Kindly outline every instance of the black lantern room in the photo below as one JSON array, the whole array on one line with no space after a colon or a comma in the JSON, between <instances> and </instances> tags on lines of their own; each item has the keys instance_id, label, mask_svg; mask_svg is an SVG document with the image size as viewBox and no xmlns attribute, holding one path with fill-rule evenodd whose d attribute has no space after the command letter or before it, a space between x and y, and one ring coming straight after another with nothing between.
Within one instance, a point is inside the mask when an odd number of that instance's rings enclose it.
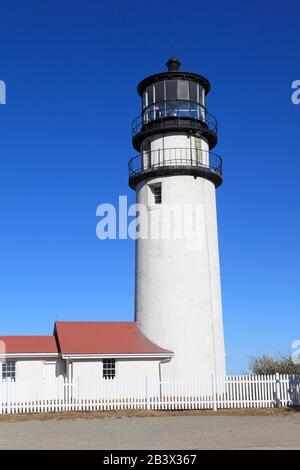
<instances>
[{"instance_id":1,"label":"black lantern room","mask_svg":"<svg viewBox=\"0 0 300 470\"><path fill-rule=\"evenodd\" d=\"M206 97L211 88L208 80L199 74L180 71L180 61L173 57L167 61L167 71L152 75L142 80L137 87L138 92L142 100L142 112L132 123L132 139L133 147L139 152L143 151L143 143L148 137L164 133L185 133L191 136L195 136L205 139L210 150L214 148L217 143L217 119L207 111L206 102ZM218 157L217 167L192 169L192 175L197 171L204 172L208 178L213 180L218 187L222 181L222 163L220 157ZM130 186L135 187L136 174L131 176L135 177L129 179ZM183 173L188 171L187 164L181 171L176 164L177 172ZM164 160L164 168L158 169L166 174L166 165ZM139 181L143 175L139 175Z\"/></svg>"}]
</instances>

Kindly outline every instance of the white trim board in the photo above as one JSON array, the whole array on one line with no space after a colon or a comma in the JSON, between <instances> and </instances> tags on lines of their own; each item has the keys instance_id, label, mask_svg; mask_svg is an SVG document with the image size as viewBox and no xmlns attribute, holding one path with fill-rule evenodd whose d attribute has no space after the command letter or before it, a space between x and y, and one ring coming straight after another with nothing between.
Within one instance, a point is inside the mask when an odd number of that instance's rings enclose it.
<instances>
[{"instance_id":1,"label":"white trim board","mask_svg":"<svg viewBox=\"0 0 300 470\"><path fill-rule=\"evenodd\" d=\"M175 353L169 353L149 354L151 353L143 354L115 354L111 353L113 354L81 354L83 355L75 354L62 354L62 358L65 359L71 360L78 359L93 359L112 358L119 359L117 358L132 359L136 359L134 358L141 359L158 359L168 357L173 357Z\"/></svg>"}]
</instances>

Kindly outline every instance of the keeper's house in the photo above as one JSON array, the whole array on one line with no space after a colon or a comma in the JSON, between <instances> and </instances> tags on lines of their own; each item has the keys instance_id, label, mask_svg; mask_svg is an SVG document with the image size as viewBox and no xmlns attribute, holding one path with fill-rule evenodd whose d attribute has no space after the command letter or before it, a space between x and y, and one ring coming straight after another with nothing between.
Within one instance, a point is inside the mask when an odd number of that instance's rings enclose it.
<instances>
[{"instance_id":1,"label":"keeper's house","mask_svg":"<svg viewBox=\"0 0 300 470\"><path fill-rule=\"evenodd\" d=\"M143 335L135 322L59 322L55 323L53 336L0 336L0 351L1 375L3 380L7 379L16 380L24 378L39 379L48 379L63 376L69 379L80 377L100 377L113 379L118 378L149 375L154 376L160 376L160 365L171 360L173 353L156 345Z\"/></svg>"}]
</instances>

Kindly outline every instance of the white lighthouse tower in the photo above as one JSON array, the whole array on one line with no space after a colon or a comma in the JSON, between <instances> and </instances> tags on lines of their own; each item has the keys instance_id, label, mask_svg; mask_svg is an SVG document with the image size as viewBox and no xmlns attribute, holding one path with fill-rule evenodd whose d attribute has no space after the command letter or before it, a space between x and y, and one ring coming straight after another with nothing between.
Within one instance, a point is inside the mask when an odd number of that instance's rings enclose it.
<instances>
[{"instance_id":1,"label":"white lighthouse tower","mask_svg":"<svg viewBox=\"0 0 300 470\"><path fill-rule=\"evenodd\" d=\"M173 57L167 63L167 71L149 76L139 83L138 92L142 99L142 113L133 123L133 147L140 153L129 161L129 186L136 191L137 204L145 208L144 216L140 217L138 230L140 234L136 241L135 318L144 334L155 343L174 352L174 359L162 366L162 375L195 376L214 374L220 376L225 375L225 363L216 210L216 188L222 184L222 159L210 151L217 144L217 121L206 109L206 96L210 89L210 82L198 74L180 71L180 62ZM194 238L185 235L187 227L194 234ZM166 236L166 227L171 227L170 236Z\"/></svg>"}]
</instances>

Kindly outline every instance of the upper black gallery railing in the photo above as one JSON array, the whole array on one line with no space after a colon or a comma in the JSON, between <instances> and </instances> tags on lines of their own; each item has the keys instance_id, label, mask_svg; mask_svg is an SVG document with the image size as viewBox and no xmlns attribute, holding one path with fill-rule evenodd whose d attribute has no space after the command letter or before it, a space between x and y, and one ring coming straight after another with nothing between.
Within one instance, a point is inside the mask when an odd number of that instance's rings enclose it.
<instances>
[{"instance_id":1,"label":"upper black gallery railing","mask_svg":"<svg viewBox=\"0 0 300 470\"><path fill-rule=\"evenodd\" d=\"M196 102L188 100L175 100L171 101L164 101L153 104L144 109L142 114L135 119L132 124L132 133L133 137L145 129L150 127L151 123L163 127L174 124L179 127L188 125L196 128L199 127L199 123L203 123L209 130L215 134L217 134L217 121L215 117L207 111L205 107Z\"/></svg>"},{"instance_id":2,"label":"upper black gallery railing","mask_svg":"<svg viewBox=\"0 0 300 470\"><path fill-rule=\"evenodd\" d=\"M189 174L202 177L213 181L217 187L222 183L222 158L218 155L212 152L196 148L169 148L165 149L159 149L150 151L146 151L132 158L128 163L129 173L129 181L132 188L140 181L146 178L158 175L175 174Z\"/></svg>"}]
</instances>

